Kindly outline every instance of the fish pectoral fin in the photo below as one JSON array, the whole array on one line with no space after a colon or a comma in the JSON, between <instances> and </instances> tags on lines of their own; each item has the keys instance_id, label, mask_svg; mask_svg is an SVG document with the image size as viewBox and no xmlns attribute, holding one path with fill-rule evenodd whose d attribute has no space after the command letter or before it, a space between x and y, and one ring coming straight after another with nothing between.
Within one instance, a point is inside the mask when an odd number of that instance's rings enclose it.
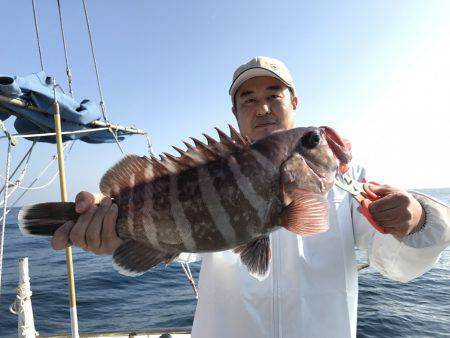
<instances>
[{"instance_id":1,"label":"fish pectoral fin","mask_svg":"<svg viewBox=\"0 0 450 338\"><path fill-rule=\"evenodd\" d=\"M157 250L146 244L133 240L128 240L118 247L113 254L113 266L121 274L129 276L137 276L141 275L153 267L163 262L167 264L177 257L180 253L170 252L165 252Z\"/></svg>"},{"instance_id":2,"label":"fish pectoral fin","mask_svg":"<svg viewBox=\"0 0 450 338\"><path fill-rule=\"evenodd\" d=\"M282 226L288 230L302 236L306 236L323 232L328 230L328 203L326 197L320 194L307 191L302 191L292 196L292 202L282 211Z\"/></svg>"},{"instance_id":3,"label":"fish pectoral fin","mask_svg":"<svg viewBox=\"0 0 450 338\"><path fill-rule=\"evenodd\" d=\"M246 244L236 247L233 252L240 255L241 262L245 265L250 273L258 278L267 275L269 269L269 265L271 258L270 240L268 236L264 236L257 238Z\"/></svg>"}]
</instances>

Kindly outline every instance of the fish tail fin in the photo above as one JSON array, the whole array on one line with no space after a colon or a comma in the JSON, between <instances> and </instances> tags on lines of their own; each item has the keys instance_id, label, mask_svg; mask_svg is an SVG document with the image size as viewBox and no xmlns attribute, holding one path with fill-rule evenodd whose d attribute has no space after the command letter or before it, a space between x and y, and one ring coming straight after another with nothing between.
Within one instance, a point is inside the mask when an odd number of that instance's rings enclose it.
<instances>
[{"instance_id":1,"label":"fish tail fin","mask_svg":"<svg viewBox=\"0 0 450 338\"><path fill-rule=\"evenodd\" d=\"M302 236L307 236L327 231L328 229L328 202L324 195L303 190L301 190L295 194L293 200L283 211L283 217L282 226L288 230Z\"/></svg>"},{"instance_id":2,"label":"fish tail fin","mask_svg":"<svg viewBox=\"0 0 450 338\"><path fill-rule=\"evenodd\" d=\"M18 215L18 224L22 234L46 236L52 236L59 227L68 221L76 221L79 215L75 212L75 203L69 202L54 202L50 203L43 203L22 207Z\"/></svg>"},{"instance_id":3,"label":"fish tail fin","mask_svg":"<svg viewBox=\"0 0 450 338\"><path fill-rule=\"evenodd\" d=\"M127 276L137 276L141 275L153 267L163 262L168 264L178 256L181 252L165 252L157 250L146 244L135 240L127 240L116 249L113 255L113 267L120 273Z\"/></svg>"}]
</instances>

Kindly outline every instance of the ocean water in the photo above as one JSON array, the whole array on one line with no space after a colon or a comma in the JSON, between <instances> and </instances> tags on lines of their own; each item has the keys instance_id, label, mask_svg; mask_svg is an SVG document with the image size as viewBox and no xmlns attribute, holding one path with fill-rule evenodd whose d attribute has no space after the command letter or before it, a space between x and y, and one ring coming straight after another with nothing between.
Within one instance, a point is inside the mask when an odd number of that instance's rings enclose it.
<instances>
[{"instance_id":1,"label":"ocean water","mask_svg":"<svg viewBox=\"0 0 450 338\"><path fill-rule=\"evenodd\" d=\"M196 302L193 292L178 264L158 267L150 273L136 278L123 277L113 269L109 256L96 256L75 248L74 253L79 324L80 332L104 331L137 330L159 327L182 327L191 326ZM391 281L383 277L371 267L360 272L359 285L358 337L450 337L450 252L448 248L434 268L422 276L409 283L403 284ZM63 252L56 252L50 249L48 239L22 236L16 225L18 209L13 209L9 215L5 239L2 285L0 297L0 337L17 337L17 317L9 312L9 305L15 300L15 289L18 283L18 259L25 256L29 257L33 307L36 328L42 336L70 331L67 288L65 277L66 266ZM450 204L450 189L422 190ZM192 273L197 281L200 264L191 264Z\"/></svg>"}]
</instances>

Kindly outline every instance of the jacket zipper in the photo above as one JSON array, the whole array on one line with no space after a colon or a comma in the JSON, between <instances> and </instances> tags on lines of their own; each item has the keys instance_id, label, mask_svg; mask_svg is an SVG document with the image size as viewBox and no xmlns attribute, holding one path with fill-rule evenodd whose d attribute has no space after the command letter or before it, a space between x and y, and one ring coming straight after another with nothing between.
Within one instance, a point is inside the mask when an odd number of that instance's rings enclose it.
<instances>
[{"instance_id":1,"label":"jacket zipper","mask_svg":"<svg viewBox=\"0 0 450 338\"><path fill-rule=\"evenodd\" d=\"M273 259L273 266L272 264L273 272L273 318L274 338L281 338L280 329L280 324L279 293L279 264L280 256L279 235L279 231L273 232L273 252L274 250Z\"/></svg>"}]
</instances>

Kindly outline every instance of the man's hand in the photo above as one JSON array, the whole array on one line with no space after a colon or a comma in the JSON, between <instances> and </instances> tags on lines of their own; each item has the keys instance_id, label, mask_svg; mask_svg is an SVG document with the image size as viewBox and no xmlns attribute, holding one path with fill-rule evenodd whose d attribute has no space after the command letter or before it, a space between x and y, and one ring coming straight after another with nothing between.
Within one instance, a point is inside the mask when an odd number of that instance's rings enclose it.
<instances>
[{"instance_id":1,"label":"man's hand","mask_svg":"<svg viewBox=\"0 0 450 338\"><path fill-rule=\"evenodd\" d=\"M419 202L408 192L385 185L376 186L371 184L370 188L381 198L372 203L369 207L369 210L373 218L379 226L381 226L386 232L400 239L407 235L420 229L423 225L425 221L425 213Z\"/></svg>"},{"instance_id":2,"label":"man's hand","mask_svg":"<svg viewBox=\"0 0 450 338\"><path fill-rule=\"evenodd\" d=\"M72 221L66 222L55 232L51 242L53 249L58 250L73 245L83 248L85 250L90 251L96 254L112 254L123 241L117 235L115 228L118 212L117 204L112 203L111 198L100 195L95 196L91 193L83 191L76 196L76 212L80 214L76 224Z\"/></svg>"}]
</instances>

